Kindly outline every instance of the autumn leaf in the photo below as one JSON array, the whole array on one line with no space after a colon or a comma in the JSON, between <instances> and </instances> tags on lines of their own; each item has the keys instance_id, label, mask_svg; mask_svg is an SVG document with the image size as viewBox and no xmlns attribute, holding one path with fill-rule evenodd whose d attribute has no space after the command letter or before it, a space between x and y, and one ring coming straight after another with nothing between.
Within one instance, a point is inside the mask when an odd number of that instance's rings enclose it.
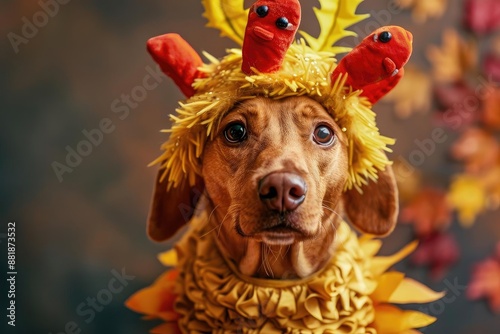
<instances>
[{"instance_id":1,"label":"autumn leaf","mask_svg":"<svg viewBox=\"0 0 500 334\"><path fill-rule=\"evenodd\" d=\"M492 311L496 313L500 313L500 243L498 243L496 247L496 251L494 255L476 264L473 270L470 283L467 288L467 297L472 300L475 300L484 298L488 300L488 303Z\"/></svg>"},{"instance_id":2,"label":"autumn leaf","mask_svg":"<svg viewBox=\"0 0 500 334\"><path fill-rule=\"evenodd\" d=\"M407 118L412 114L418 112L424 113L430 110L432 85L429 76L425 73L411 66L407 66L405 69L405 75L392 91L384 97L384 101L392 102L397 116L401 118Z\"/></svg>"},{"instance_id":3,"label":"autumn leaf","mask_svg":"<svg viewBox=\"0 0 500 334\"><path fill-rule=\"evenodd\" d=\"M469 87L462 82L456 82L451 84L445 84L437 85L434 90L435 97L437 101L439 108L444 111L452 108L456 108L457 104L463 106L466 97L474 95L474 91Z\"/></svg>"},{"instance_id":4,"label":"autumn leaf","mask_svg":"<svg viewBox=\"0 0 500 334\"><path fill-rule=\"evenodd\" d=\"M497 0L467 0L465 3L465 18L464 20L465 24L469 29L477 34L484 34L492 32L500 27L500 2Z\"/></svg>"},{"instance_id":5,"label":"autumn leaf","mask_svg":"<svg viewBox=\"0 0 500 334\"><path fill-rule=\"evenodd\" d=\"M489 209L494 210L500 208L500 161L495 166L480 174L480 180L484 186L486 190L488 196L488 200L487 204Z\"/></svg>"},{"instance_id":6,"label":"autumn leaf","mask_svg":"<svg viewBox=\"0 0 500 334\"><path fill-rule=\"evenodd\" d=\"M469 127L479 119L480 113L479 103L470 104L471 98L475 101L475 92L468 86L462 82L455 82L457 83L445 84L439 84L435 86L434 91L438 113L435 114L435 119L446 127L450 127L455 130L460 130Z\"/></svg>"},{"instance_id":7,"label":"autumn leaf","mask_svg":"<svg viewBox=\"0 0 500 334\"><path fill-rule=\"evenodd\" d=\"M482 69L488 78L488 81L492 82L491 86L496 86L498 89L498 82L500 82L500 36L493 39L493 41L489 43L490 47L482 63ZM500 8L500 1L498 4ZM500 20L499 23L500 26Z\"/></svg>"},{"instance_id":8,"label":"autumn leaf","mask_svg":"<svg viewBox=\"0 0 500 334\"><path fill-rule=\"evenodd\" d=\"M453 145L451 149L452 156L456 159L464 162L465 166L465 170L467 173L476 174L492 168L498 162L500 155L500 147L494 136L485 130L478 128L470 128L464 131L457 141Z\"/></svg>"},{"instance_id":9,"label":"autumn leaf","mask_svg":"<svg viewBox=\"0 0 500 334\"><path fill-rule=\"evenodd\" d=\"M493 53L487 54L483 62L483 69L484 73L487 73L491 80L497 83L500 79L500 55L497 55Z\"/></svg>"},{"instance_id":10,"label":"autumn leaf","mask_svg":"<svg viewBox=\"0 0 500 334\"><path fill-rule=\"evenodd\" d=\"M403 8L411 8L412 12L412 16L414 20L418 23L425 23L428 19L432 18L436 19L441 17L446 9L448 1L446 0L396 0L396 4Z\"/></svg>"},{"instance_id":11,"label":"autumn leaf","mask_svg":"<svg viewBox=\"0 0 500 334\"><path fill-rule=\"evenodd\" d=\"M477 215L486 209L487 203L487 195L485 187L480 180L469 175L458 175L452 183L448 195L448 200L452 207L458 211L459 220L463 226L470 227L473 223Z\"/></svg>"},{"instance_id":12,"label":"autumn leaf","mask_svg":"<svg viewBox=\"0 0 500 334\"><path fill-rule=\"evenodd\" d=\"M434 280L439 280L443 278L450 267L458 261L460 254L458 243L453 234L437 232L423 238L419 242L419 246L415 252L411 256L410 261L414 264L420 266L425 266L429 268L431 276Z\"/></svg>"},{"instance_id":13,"label":"autumn leaf","mask_svg":"<svg viewBox=\"0 0 500 334\"><path fill-rule=\"evenodd\" d=\"M437 231L442 231L448 228L451 222L451 209L447 201L445 192L438 189L430 188L425 188L402 210L401 219L403 222L412 223L414 227L416 234L420 236L427 236Z\"/></svg>"},{"instance_id":14,"label":"autumn leaf","mask_svg":"<svg viewBox=\"0 0 500 334\"><path fill-rule=\"evenodd\" d=\"M482 122L488 127L495 130L500 130L500 89L492 87L487 87L487 93L483 101L481 116Z\"/></svg>"},{"instance_id":15,"label":"autumn leaf","mask_svg":"<svg viewBox=\"0 0 500 334\"><path fill-rule=\"evenodd\" d=\"M477 47L473 41L466 41L461 38L456 30L448 29L443 32L443 44L441 47L435 46L430 46L427 51L427 56L430 62L432 63L434 80L439 83L454 83L462 80L465 74L476 67L477 59Z\"/></svg>"}]
</instances>

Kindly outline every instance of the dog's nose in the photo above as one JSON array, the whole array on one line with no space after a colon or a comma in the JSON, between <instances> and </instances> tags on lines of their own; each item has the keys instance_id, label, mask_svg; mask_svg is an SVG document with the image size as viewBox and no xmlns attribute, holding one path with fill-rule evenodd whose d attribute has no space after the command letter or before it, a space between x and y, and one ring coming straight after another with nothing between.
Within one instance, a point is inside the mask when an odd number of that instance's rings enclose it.
<instances>
[{"instance_id":1,"label":"dog's nose","mask_svg":"<svg viewBox=\"0 0 500 334\"><path fill-rule=\"evenodd\" d=\"M268 175L261 180L259 184L259 197L270 209L281 212L288 211L292 211L296 209L304 202L307 189L306 184L302 177L295 174L289 173L276 172Z\"/></svg>"}]
</instances>

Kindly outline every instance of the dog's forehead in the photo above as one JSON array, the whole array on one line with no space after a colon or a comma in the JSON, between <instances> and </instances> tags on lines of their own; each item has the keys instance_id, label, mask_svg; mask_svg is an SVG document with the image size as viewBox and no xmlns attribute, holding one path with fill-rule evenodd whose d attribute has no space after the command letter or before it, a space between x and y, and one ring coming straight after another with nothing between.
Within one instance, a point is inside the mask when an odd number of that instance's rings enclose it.
<instances>
[{"instance_id":1,"label":"dog's forehead","mask_svg":"<svg viewBox=\"0 0 500 334\"><path fill-rule=\"evenodd\" d=\"M324 109L322 105L310 98L304 97L293 97L282 99L274 99L262 97L259 97L241 102L237 107L232 110L243 114L248 117L254 118L269 117L296 117L307 118L330 117L329 113Z\"/></svg>"}]
</instances>

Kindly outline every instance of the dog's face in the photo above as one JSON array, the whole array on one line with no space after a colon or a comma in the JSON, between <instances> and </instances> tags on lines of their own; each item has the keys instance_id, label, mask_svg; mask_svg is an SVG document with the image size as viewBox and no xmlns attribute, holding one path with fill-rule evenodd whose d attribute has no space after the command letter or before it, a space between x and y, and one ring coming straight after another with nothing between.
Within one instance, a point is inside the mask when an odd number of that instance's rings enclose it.
<instances>
[{"instance_id":1,"label":"dog's face","mask_svg":"<svg viewBox=\"0 0 500 334\"><path fill-rule=\"evenodd\" d=\"M236 238L251 238L269 245L287 245L317 237L324 228L323 223L330 225L346 181L348 168L346 139L342 131L320 104L308 98L299 97L280 100L257 98L242 103L227 114L222 121L218 136L206 146L203 161L203 175L207 192L221 218L225 218L224 224L231 224Z\"/></svg>"},{"instance_id":2,"label":"dog's face","mask_svg":"<svg viewBox=\"0 0 500 334\"><path fill-rule=\"evenodd\" d=\"M364 196L355 191L343 191L348 175L349 168L347 139L343 131L321 105L308 97L291 97L279 100L256 98L242 102L227 113L222 120L216 137L205 145L202 163L203 182L211 211L211 219L219 246L237 265L242 273L253 276L266 277L305 277L320 269L331 257L334 248L335 231L344 207L351 221L362 230L376 234L387 234L394 225L397 212L396 195L394 180L390 169L379 173L380 179L378 183L371 183L364 188ZM175 220L175 206L181 201L192 201L188 190L165 195L161 192L155 194L149 233L156 239L164 239L166 220Z\"/></svg>"}]
</instances>

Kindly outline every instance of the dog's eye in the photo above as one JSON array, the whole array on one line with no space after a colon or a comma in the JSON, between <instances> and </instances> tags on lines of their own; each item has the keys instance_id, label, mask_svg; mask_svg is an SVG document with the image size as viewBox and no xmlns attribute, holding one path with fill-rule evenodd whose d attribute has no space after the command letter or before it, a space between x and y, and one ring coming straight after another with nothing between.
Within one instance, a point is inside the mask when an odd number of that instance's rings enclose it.
<instances>
[{"instance_id":1,"label":"dog's eye","mask_svg":"<svg viewBox=\"0 0 500 334\"><path fill-rule=\"evenodd\" d=\"M247 133L245 126L241 123L233 123L228 125L224 131L224 134L226 141L232 144L240 143L246 139Z\"/></svg>"},{"instance_id":2,"label":"dog's eye","mask_svg":"<svg viewBox=\"0 0 500 334\"><path fill-rule=\"evenodd\" d=\"M268 6L263 5L256 8L255 11L259 17L263 18L263 17L267 16L268 12Z\"/></svg>"},{"instance_id":3,"label":"dog's eye","mask_svg":"<svg viewBox=\"0 0 500 334\"><path fill-rule=\"evenodd\" d=\"M332 129L325 125L320 125L315 128L313 135L313 138L316 143L322 146L330 146L333 142L335 138L334 132Z\"/></svg>"}]
</instances>

